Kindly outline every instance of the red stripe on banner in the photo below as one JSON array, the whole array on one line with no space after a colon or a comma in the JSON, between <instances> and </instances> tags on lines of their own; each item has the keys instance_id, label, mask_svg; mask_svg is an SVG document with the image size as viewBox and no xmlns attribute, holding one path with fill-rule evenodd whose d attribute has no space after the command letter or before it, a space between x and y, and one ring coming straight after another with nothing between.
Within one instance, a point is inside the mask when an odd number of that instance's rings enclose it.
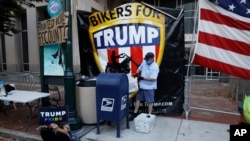
<instances>
[{"instance_id":1,"label":"red stripe on banner","mask_svg":"<svg viewBox=\"0 0 250 141\"><path fill-rule=\"evenodd\" d=\"M249 44L240 41L228 39L223 37L208 33L200 31L199 30L199 34L198 41L201 43L216 47L221 48L223 49L232 51L240 54L250 56L250 49Z\"/></svg>"},{"instance_id":2,"label":"red stripe on banner","mask_svg":"<svg viewBox=\"0 0 250 141\"><path fill-rule=\"evenodd\" d=\"M112 63L111 57L112 55L113 50L115 52L115 56L119 55L118 48L107 48L108 62L108 63ZM119 62L119 58L116 58L116 62Z\"/></svg>"},{"instance_id":3,"label":"red stripe on banner","mask_svg":"<svg viewBox=\"0 0 250 141\"><path fill-rule=\"evenodd\" d=\"M155 48L155 58L157 61L158 58L160 46L158 45L156 45Z\"/></svg>"},{"instance_id":4,"label":"red stripe on banner","mask_svg":"<svg viewBox=\"0 0 250 141\"><path fill-rule=\"evenodd\" d=\"M242 30L249 30L250 26L250 24L248 22L240 21L235 18L223 15L217 12L211 11L213 10L203 9L203 8L200 10L201 14L200 19L203 20L210 21L216 23L225 25L236 28ZM211 18L212 17L214 18Z\"/></svg>"},{"instance_id":5,"label":"red stripe on banner","mask_svg":"<svg viewBox=\"0 0 250 141\"><path fill-rule=\"evenodd\" d=\"M250 71L246 69L237 67L235 66L214 60L201 56L197 54L195 54L195 58L193 62L193 63L203 66L207 66L207 67L212 69L215 70L220 71L237 76L243 78L250 79Z\"/></svg>"},{"instance_id":6,"label":"red stripe on banner","mask_svg":"<svg viewBox=\"0 0 250 141\"><path fill-rule=\"evenodd\" d=\"M137 70L138 66L136 66L136 64L137 64L138 65L143 61L143 53L142 46L131 46L130 48L131 56L134 62L137 63L135 64L133 63L131 61L131 72L132 76L135 75Z\"/></svg>"}]
</instances>

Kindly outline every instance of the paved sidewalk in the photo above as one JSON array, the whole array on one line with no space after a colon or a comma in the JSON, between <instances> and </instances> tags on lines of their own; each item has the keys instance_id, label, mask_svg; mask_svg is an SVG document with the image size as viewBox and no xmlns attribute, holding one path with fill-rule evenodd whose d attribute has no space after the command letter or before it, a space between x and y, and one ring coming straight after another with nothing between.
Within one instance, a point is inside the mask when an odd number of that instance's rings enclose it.
<instances>
[{"instance_id":1,"label":"paved sidewalk","mask_svg":"<svg viewBox=\"0 0 250 141\"><path fill-rule=\"evenodd\" d=\"M91 131L81 138L81 141L148 141L159 140L164 141L162 140L173 141L229 141L229 132L226 130L230 129L228 124L215 123L213 122L208 122L189 120L175 118L171 118L162 116L156 116L155 125L151 132L148 134L135 131L134 121L130 121L130 129L127 129L125 120L122 120L121 125L120 136L122 137L118 138L116 136L116 127L113 122L109 127L107 124L100 126L100 134L95 133L97 132L96 128Z\"/></svg>"},{"instance_id":2,"label":"paved sidewalk","mask_svg":"<svg viewBox=\"0 0 250 141\"><path fill-rule=\"evenodd\" d=\"M225 124L210 122L199 121L193 120L188 120L176 118L172 118L161 116L156 116L155 125L151 132L147 134L135 131L134 123L132 120L130 123L130 129L127 129L125 120L122 120L121 123L120 138L116 138L116 127L114 123L109 126L105 123L100 125L100 134L97 134L96 128L92 126L91 130L87 129L91 127L82 128L86 133L81 137L81 141L150 141L157 140L166 141L164 140L171 141L229 141L229 132L227 131L229 128L229 124ZM14 139L18 139L20 141L42 141L41 136L32 134L26 132L22 132L8 129L0 128L0 136Z\"/></svg>"}]
</instances>

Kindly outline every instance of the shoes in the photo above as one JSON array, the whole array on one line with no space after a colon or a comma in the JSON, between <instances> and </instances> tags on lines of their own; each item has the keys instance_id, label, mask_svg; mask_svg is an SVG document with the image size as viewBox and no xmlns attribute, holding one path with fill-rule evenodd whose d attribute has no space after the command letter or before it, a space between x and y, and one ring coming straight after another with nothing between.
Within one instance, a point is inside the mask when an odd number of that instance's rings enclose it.
<instances>
[{"instance_id":1,"label":"shoes","mask_svg":"<svg viewBox=\"0 0 250 141\"><path fill-rule=\"evenodd\" d=\"M136 118L139 114L140 113L132 113L129 118L129 121L133 121L135 117Z\"/></svg>"}]
</instances>

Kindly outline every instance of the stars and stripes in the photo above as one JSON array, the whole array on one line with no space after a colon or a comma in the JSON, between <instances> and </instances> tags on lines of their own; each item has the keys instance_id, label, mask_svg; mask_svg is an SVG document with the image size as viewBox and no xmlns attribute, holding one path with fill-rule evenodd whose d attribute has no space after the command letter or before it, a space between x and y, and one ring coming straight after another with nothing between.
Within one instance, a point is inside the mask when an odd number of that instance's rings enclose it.
<instances>
[{"instance_id":1,"label":"stars and stripes","mask_svg":"<svg viewBox=\"0 0 250 141\"><path fill-rule=\"evenodd\" d=\"M250 18L250 1L248 0L209 0L211 1L218 5L222 8L231 12L235 13L244 17L246 17Z\"/></svg>"},{"instance_id":2,"label":"stars and stripes","mask_svg":"<svg viewBox=\"0 0 250 141\"><path fill-rule=\"evenodd\" d=\"M207 67L211 69L223 72L232 75L243 78L250 79L250 15L249 10L250 8L248 0L213 0L213 2L206 0L199 0L199 19L197 37L198 37L195 49L193 58L192 63Z\"/></svg>"}]
</instances>

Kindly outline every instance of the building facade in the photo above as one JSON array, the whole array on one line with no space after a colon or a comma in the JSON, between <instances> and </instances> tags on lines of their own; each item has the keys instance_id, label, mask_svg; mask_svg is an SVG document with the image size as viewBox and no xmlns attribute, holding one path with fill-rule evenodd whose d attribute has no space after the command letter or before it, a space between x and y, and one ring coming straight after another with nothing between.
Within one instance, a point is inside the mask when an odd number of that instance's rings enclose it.
<instances>
[{"instance_id":1,"label":"building facade","mask_svg":"<svg viewBox=\"0 0 250 141\"><path fill-rule=\"evenodd\" d=\"M47 11L47 2L42 2L44 3L38 2L40 3L35 3L36 7L26 7L26 13L20 14L16 20L16 27L22 31L17 34L10 36L0 35L0 72L30 72L35 73L40 71L40 63L39 50L37 30L37 23L42 20L49 19L50 17ZM129 0L71 0L72 9L72 23L73 61L73 68L75 73L80 72L80 59L79 54L77 26L76 11L81 10L90 12L99 11L105 11L109 9L112 9L124 3L129 2ZM198 0L174 0L170 1L162 0L144 0L143 2L156 6L164 7L177 8L184 8L185 19L184 24L185 22L185 45L186 53L185 58L187 61L186 68L188 68L188 64L190 57L190 49L194 47L196 29L197 17L197 6ZM189 72L192 74L209 75L218 75L218 72L215 73L211 70L206 69L202 67L196 66L192 66ZM64 8L64 0L61 0L63 6Z\"/></svg>"}]
</instances>

